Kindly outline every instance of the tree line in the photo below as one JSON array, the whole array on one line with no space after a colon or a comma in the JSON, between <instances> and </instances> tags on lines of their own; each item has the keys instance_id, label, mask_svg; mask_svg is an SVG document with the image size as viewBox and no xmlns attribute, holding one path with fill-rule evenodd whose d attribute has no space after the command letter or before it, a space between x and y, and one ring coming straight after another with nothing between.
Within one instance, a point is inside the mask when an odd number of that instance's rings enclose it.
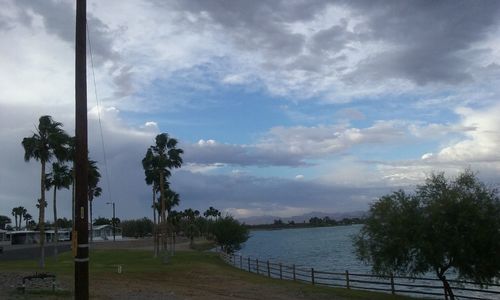
<instances>
[{"instance_id":1,"label":"tree line","mask_svg":"<svg viewBox=\"0 0 500 300\"><path fill-rule=\"evenodd\" d=\"M183 236L187 237L190 241L190 246L193 246L194 238L199 237L204 237L205 239L214 241L223 251L230 253L239 249L249 236L249 229L231 216L222 216L220 211L210 206L202 215L198 210L188 209L181 211L172 210L169 215L171 227L173 234L173 243L172 247L175 248L176 237ZM145 217L140 219L122 221L121 226L123 236L138 238L153 236L155 223L148 218Z\"/></svg>"}]
</instances>

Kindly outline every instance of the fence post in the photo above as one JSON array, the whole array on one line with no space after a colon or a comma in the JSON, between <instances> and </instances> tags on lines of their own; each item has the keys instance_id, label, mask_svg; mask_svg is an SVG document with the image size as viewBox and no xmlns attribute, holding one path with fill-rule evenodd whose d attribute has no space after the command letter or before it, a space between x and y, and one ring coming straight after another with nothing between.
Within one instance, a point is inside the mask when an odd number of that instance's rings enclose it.
<instances>
[{"instance_id":1,"label":"fence post","mask_svg":"<svg viewBox=\"0 0 500 300\"><path fill-rule=\"evenodd\" d=\"M257 274L261 274L259 272L259 262L257 258L256 261L256 270Z\"/></svg>"},{"instance_id":2,"label":"fence post","mask_svg":"<svg viewBox=\"0 0 500 300\"><path fill-rule=\"evenodd\" d=\"M243 256L240 256L240 269L243 269Z\"/></svg>"},{"instance_id":3,"label":"fence post","mask_svg":"<svg viewBox=\"0 0 500 300\"><path fill-rule=\"evenodd\" d=\"M345 271L346 281L346 288L349 289L350 289L349 274L348 270Z\"/></svg>"},{"instance_id":4,"label":"fence post","mask_svg":"<svg viewBox=\"0 0 500 300\"><path fill-rule=\"evenodd\" d=\"M280 263L279 266L280 275L280 279L283 279L282 274L282 263Z\"/></svg>"},{"instance_id":5,"label":"fence post","mask_svg":"<svg viewBox=\"0 0 500 300\"><path fill-rule=\"evenodd\" d=\"M445 300L446 300L450 299L448 297L448 293L445 285L443 281L444 294L445 298ZM447 277L443 276L444 280L446 280L446 278Z\"/></svg>"},{"instance_id":6,"label":"fence post","mask_svg":"<svg viewBox=\"0 0 500 300\"><path fill-rule=\"evenodd\" d=\"M293 279L295 282L296 278L296 269L295 271L296 267L295 269L295 264L293 264Z\"/></svg>"},{"instance_id":7,"label":"fence post","mask_svg":"<svg viewBox=\"0 0 500 300\"><path fill-rule=\"evenodd\" d=\"M268 259L267 262L267 269L268 277L271 277L270 270L270 264Z\"/></svg>"},{"instance_id":8,"label":"fence post","mask_svg":"<svg viewBox=\"0 0 500 300\"><path fill-rule=\"evenodd\" d=\"M233 253L232 257L232 261L234 266L236 266L236 261L235 257L236 257Z\"/></svg>"},{"instance_id":9,"label":"fence post","mask_svg":"<svg viewBox=\"0 0 500 300\"><path fill-rule=\"evenodd\" d=\"M313 285L315 284L314 269L315 268L311 268L311 281Z\"/></svg>"},{"instance_id":10,"label":"fence post","mask_svg":"<svg viewBox=\"0 0 500 300\"><path fill-rule=\"evenodd\" d=\"M396 294L395 293L394 277L392 273L391 272L390 276L391 292L392 294Z\"/></svg>"},{"instance_id":11,"label":"fence post","mask_svg":"<svg viewBox=\"0 0 500 300\"><path fill-rule=\"evenodd\" d=\"M251 272L251 266L250 257L248 257L248 271Z\"/></svg>"}]
</instances>

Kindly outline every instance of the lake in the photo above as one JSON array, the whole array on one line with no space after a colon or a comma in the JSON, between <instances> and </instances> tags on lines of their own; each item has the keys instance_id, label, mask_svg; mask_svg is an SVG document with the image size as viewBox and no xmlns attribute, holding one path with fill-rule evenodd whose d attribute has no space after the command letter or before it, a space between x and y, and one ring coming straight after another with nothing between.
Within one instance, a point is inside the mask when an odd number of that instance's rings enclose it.
<instances>
[{"instance_id":1,"label":"lake","mask_svg":"<svg viewBox=\"0 0 500 300\"><path fill-rule=\"evenodd\" d=\"M352 237L358 233L363 225L350 225L348 226L322 227L308 228L273 230L251 231L251 236L239 252L240 255L247 256L264 260L270 260L290 265L293 264L300 265L326 271L344 272L346 270L358 273L369 273L371 268L358 260L353 252Z\"/></svg>"},{"instance_id":2,"label":"lake","mask_svg":"<svg viewBox=\"0 0 500 300\"><path fill-rule=\"evenodd\" d=\"M259 230L251 231L249 240L243 244L241 250L236 254L243 256L261 260L265 269L264 260L291 266L295 264L297 268L312 269L329 272L344 272L348 269L350 273L371 274L371 266L364 264L356 258L351 238L360 231L363 225L350 225L346 226L324 227L274 230ZM476 299L497 299L500 295L500 286L490 287L491 292L499 293L495 295L482 293L478 290L474 291L459 291L455 285L455 295L462 296L476 297ZM418 283L436 287L431 292L436 293L437 298L442 298L442 285L440 281L432 280L422 280ZM415 283L411 280L397 279L400 284L399 290L404 289L403 284ZM412 287L405 288L415 292L424 291L429 292L429 288ZM457 278L451 269L446 276L450 279ZM478 289L475 285L465 284L463 288ZM435 278L435 273L427 273L422 277ZM365 287L376 287L364 284Z\"/></svg>"}]
</instances>

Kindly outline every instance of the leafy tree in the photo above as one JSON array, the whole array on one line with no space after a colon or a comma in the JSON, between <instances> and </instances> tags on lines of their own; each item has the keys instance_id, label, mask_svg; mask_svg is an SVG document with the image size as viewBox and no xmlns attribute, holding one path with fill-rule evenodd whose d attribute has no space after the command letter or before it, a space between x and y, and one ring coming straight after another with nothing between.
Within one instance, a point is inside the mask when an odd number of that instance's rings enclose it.
<instances>
[{"instance_id":1,"label":"leafy tree","mask_svg":"<svg viewBox=\"0 0 500 300\"><path fill-rule=\"evenodd\" d=\"M137 237L143 237L152 234L153 226L153 224L151 220L147 218L141 218L143 219L131 220L126 220L121 222L122 232L123 236L139 238Z\"/></svg>"},{"instance_id":2,"label":"leafy tree","mask_svg":"<svg viewBox=\"0 0 500 300\"><path fill-rule=\"evenodd\" d=\"M490 284L500 275L500 202L497 191L488 187L477 179L474 173L467 170L453 180L447 180L443 173L427 178L424 185L418 186L414 195L400 191L384 196L371 206L369 215L360 233L354 240L357 256L361 259L372 264L374 273L386 275L391 273L417 275L432 271L441 280L450 299L454 299L453 291L446 277L447 270L455 270L460 278L474 281L480 284Z\"/></svg>"},{"instance_id":3,"label":"leafy tree","mask_svg":"<svg viewBox=\"0 0 500 300\"><path fill-rule=\"evenodd\" d=\"M219 219L214 223L214 233L215 239L217 243L221 248L221 249L227 253L232 253L237 250L241 249L241 243L244 243L249 237L249 231L247 227L243 224L242 224L231 216L227 216Z\"/></svg>"},{"instance_id":4,"label":"leafy tree","mask_svg":"<svg viewBox=\"0 0 500 300\"><path fill-rule=\"evenodd\" d=\"M62 128L62 123L56 122L49 116L43 116L39 118L39 123L35 133L30 137L23 138L22 145L25 151L24 158L26 162L30 161L32 158L41 163L41 173L40 188L41 196L39 199L39 216L40 238L40 267L44 268L45 264L45 254L44 250L45 240L45 209L46 205L45 194L46 181L45 183L46 169L46 163L50 162L54 157L60 160L64 160L68 158L68 151L67 146L69 137Z\"/></svg>"},{"instance_id":5,"label":"leafy tree","mask_svg":"<svg viewBox=\"0 0 500 300\"><path fill-rule=\"evenodd\" d=\"M64 218L60 219L62 218L57 219L57 227L60 228L72 228L73 224L71 219L68 220L68 219L64 217Z\"/></svg>"},{"instance_id":6,"label":"leafy tree","mask_svg":"<svg viewBox=\"0 0 500 300\"><path fill-rule=\"evenodd\" d=\"M68 166L57 162L52 164L52 172L46 175L46 189L49 190L53 187L53 203L54 225L54 229L55 243L54 252L55 258L57 261L58 247L57 248L58 241L58 225L56 221L57 219L57 204L56 199L57 191L64 188L68 190L73 180L72 174L68 167Z\"/></svg>"},{"instance_id":7,"label":"leafy tree","mask_svg":"<svg viewBox=\"0 0 500 300\"><path fill-rule=\"evenodd\" d=\"M93 212L93 208L92 204L95 197L99 197L101 195L102 191L101 187L98 186L99 180L100 182L101 175L95 161L91 160L88 160L88 195L90 219L90 223L92 224L93 216L92 218ZM91 241L93 241L93 230L91 225L90 235L91 237Z\"/></svg>"},{"instance_id":8,"label":"leafy tree","mask_svg":"<svg viewBox=\"0 0 500 300\"><path fill-rule=\"evenodd\" d=\"M6 216L2 215L0 215L0 229L5 229L8 223L9 225L12 222L10 218Z\"/></svg>"},{"instance_id":9,"label":"leafy tree","mask_svg":"<svg viewBox=\"0 0 500 300\"><path fill-rule=\"evenodd\" d=\"M93 223L93 225L97 226L102 225L112 225L112 220L104 217L98 217Z\"/></svg>"}]
</instances>

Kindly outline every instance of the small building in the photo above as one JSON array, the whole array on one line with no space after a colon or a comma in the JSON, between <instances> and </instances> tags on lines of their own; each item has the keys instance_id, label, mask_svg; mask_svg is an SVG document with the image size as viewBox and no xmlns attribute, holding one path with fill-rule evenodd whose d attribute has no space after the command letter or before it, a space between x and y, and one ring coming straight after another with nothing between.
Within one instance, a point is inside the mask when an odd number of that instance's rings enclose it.
<instances>
[{"instance_id":1,"label":"small building","mask_svg":"<svg viewBox=\"0 0 500 300\"><path fill-rule=\"evenodd\" d=\"M8 231L0 229L0 249L3 249L4 246L10 246L11 244L11 240L10 235L6 234L8 233Z\"/></svg>"},{"instance_id":2,"label":"small building","mask_svg":"<svg viewBox=\"0 0 500 300\"><path fill-rule=\"evenodd\" d=\"M71 241L71 229L58 229L58 241ZM55 230L47 230L46 233L46 240L49 242L55 242Z\"/></svg>"},{"instance_id":3,"label":"small building","mask_svg":"<svg viewBox=\"0 0 500 300\"><path fill-rule=\"evenodd\" d=\"M113 226L111 225L95 225L92 227L93 233L93 241L106 240L113 240ZM115 227L115 239L117 240L121 240L122 238L122 233L121 228L117 227Z\"/></svg>"},{"instance_id":4,"label":"small building","mask_svg":"<svg viewBox=\"0 0 500 300\"><path fill-rule=\"evenodd\" d=\"M6 234L10 236L10 237L12 245L21 244L34 244L39 243L40 236L40 232L38 231L34 231L24 230L22 231L11 231Z\"/></svg>"}]
</instances>

